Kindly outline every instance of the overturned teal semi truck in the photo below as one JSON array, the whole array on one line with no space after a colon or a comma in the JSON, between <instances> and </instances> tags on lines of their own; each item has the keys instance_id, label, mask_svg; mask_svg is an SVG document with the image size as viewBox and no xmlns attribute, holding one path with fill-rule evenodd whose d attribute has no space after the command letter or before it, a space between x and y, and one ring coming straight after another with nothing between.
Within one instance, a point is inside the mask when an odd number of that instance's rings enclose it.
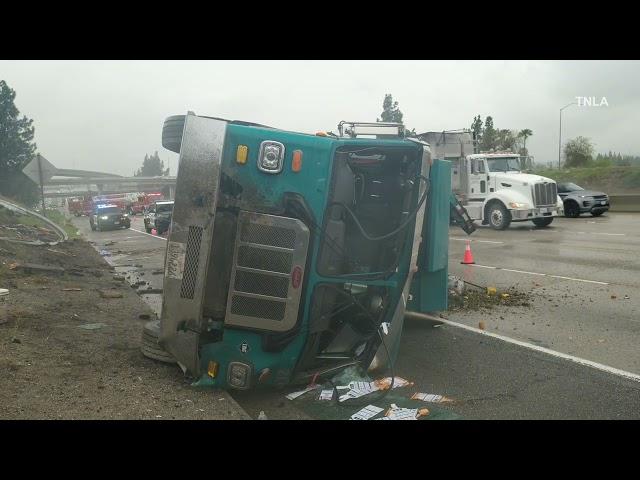
<instances>
[{"instance_id":1,"label":"overturned teal semi truck","mask_svg":"<svg viewBox=\"0 0 640 480\"><path fill-rule=\"evenodd\" d=\"M398 354L405 311L432 312L447 309L448 229L452 204L450 163L432 159L428 143L405 137L402 124L341 122L337 134L322 132L314 135L281 130L252 123L189 114L168 117L163 128L163 146L179 155L175 202L166 251L161 321L145 326L143 352L155 359L174 361L199 385L242 390L305 383L335 375L353 364L369 371L384 369Z\"/></svg>"}]
</instances>

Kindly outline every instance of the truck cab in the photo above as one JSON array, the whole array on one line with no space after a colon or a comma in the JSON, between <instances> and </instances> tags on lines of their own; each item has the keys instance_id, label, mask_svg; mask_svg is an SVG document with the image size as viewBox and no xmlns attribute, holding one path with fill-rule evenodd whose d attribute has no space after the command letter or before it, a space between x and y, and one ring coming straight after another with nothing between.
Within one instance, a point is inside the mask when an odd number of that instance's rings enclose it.
<instances>
[{"instance_id":1,"label":"truck cab","mask_svg":"<svg viewBox=\"0 0 640 480\"><path fill-rule=\"evenodd\" d=\"M394 360L399 348L405 308L425 312L444 310L447 305L448 236L450 185L450 163L431 160L429 144L404 138L402 125L341 122L338 135L324 132L313 134L285 131L253 123L187 114L167 118L163 131L163 147L180 154L174 205L165 258L162 314L158 325L148 323L143 334L143 353L151 358L175 360L196 385L244 390L253 388L299 384L330 377L353 365L368 371L382 369Z\"/></svg>"},{"instance_id":2,"label":"truck cab","mask_svg":"<svg viewBox=\"0 0 640 480\"><path fill-rule=\"evenodd\" d=\"M452 162L451 180L453 192L466 210L471 218L498 230L504 230L513 222L532 221L536 227L545 227L551 224L555 217L563 214L563 203L559 196L556 182L548 178L523 172L523 165L530 164L530 159L511 152L473 153L474 145L470 133L463 131L455 132L428 132L420 136L430 141L435 156Z\"/></svg>"}]
</instances>

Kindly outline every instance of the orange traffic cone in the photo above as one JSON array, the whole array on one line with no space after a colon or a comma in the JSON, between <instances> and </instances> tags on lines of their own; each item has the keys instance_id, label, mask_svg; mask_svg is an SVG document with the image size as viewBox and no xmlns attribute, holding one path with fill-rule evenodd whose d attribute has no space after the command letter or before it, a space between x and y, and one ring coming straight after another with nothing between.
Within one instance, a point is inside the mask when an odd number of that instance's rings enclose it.
<instances>
[{"instance_id":1,"label":"orange traffic cone","mask_svg":"<svg viewBox=\"0 0 640 480\"><path fill-rule=\"evenodd\" d=\"M471 250L470 246L470 242L471 241L467 240L463 261L462 260L461 264L474 264L473 256Z\"/></svg>"}]
</instances>

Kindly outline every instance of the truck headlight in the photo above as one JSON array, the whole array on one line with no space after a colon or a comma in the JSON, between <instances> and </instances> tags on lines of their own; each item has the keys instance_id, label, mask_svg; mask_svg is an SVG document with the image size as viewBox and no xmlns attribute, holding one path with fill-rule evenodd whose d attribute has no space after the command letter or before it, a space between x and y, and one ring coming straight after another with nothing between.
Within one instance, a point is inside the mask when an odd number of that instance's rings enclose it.
<instances>
[{"instance_id":1,"label":"truck headlight","mask_svg":"<svg viewBox=\"0 0 640 480\"><path fill-rule=\"evenodd\" d=\"M246 364L238 362L231 362L228 367L228 373L227 380L229 385L235 388L240 389L248 389L250 385L251 371L251 367Z\"/></svg>"},{"instance_id":2,"label":"truck headlight","mask_svg":"<svg viewBox=\"0 0 640 480\"><path fill-rule=\"evenodd\" d=\"M285 148L283 144L275 141L265 141L261 143L260 150L258 157L258 169L266 173L276 174L282 171Z\"/></svg>"},{"instance_id":3,"label":"truck headlight","mask_svg":"<svg viewBox=\"0 0 640 480\"><path fill-rule=\"evenodd\" d=\"M100 219L104 220L108 220L108 216L104 215L106 216L101 216Z\"/></svg>"},{"instance_id":4,"label":"truck headlight","mask_svg":"<svg viewBox=\"0 0 640 480\"><path fill-rule=\"evenodd\" d=\"M514 202L510 202L509 205L512 208L526 208L528 205L525 203Z\"/></svg>"}]
</instances>

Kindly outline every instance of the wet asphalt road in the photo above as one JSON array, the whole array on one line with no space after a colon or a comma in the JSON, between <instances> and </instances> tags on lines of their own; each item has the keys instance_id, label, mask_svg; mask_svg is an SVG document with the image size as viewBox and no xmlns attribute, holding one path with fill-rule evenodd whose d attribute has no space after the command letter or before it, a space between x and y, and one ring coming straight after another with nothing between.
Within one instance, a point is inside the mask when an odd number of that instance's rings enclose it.
<instances>
[{"instance_id":1,"label":"wet asphalt road","mask_svg":"<svg viewBox=\"0 0 640 480\"><path fill-rule=\"evenodd\" d=\"M474 283L502 288L515 287L530 295L532 307L499 307L491 311L459 312L445 314L449 321L477 327L480 320L485 321L487 331L640 374L640 355L637 348L640 332L640 259L640 214L608 214L601 218L558 219L546 230L533 230L531 224L513 224L507 231L498 232L482 227L471 236L476 266L460 266L466 235L456 227L450 230L450 271ZM448 395L459 401L449 408L468 419L621 419L640 418L640 382L453 326L408 318L395 374L416 382L419 391ZM138 287L141 291L162 289L162 271L166 240L145 234L141 216L133 217L131 230L90 232L86 216L74 220L98 250L109 250L106 259L127 275L131 283L145 282ZM254 419L262 409L272 418L307 418L278 392L232 395ZM161 304L159 294L142 295L159 314ZM570 277L566 279L544 276L539 273ZM488 268L494 266L519 271L515 272Z\"/></svg>"},{"instance_id":2,"label":"wet asphalt road","mask_svg":"<svg viewBox=\"0 0 640 480\"><path fill-rule=\"evenodd\" d=\"M498 232L482 226L470 237L476 267L461 265L467 234L456 228L450 229L450 273L482 286L495 286L499 289L514 287L530 295L532 308L513 307L496 314L469 312L449 314L450 320L477 327L480 320L485 322L487 330L562 352L640 374L640 234L640 214L609 213L597 218L586 215L576 219L558 218L546 229L534 229L530 222L514 224L506 231Z\"/></svg>"}]
</instances>

